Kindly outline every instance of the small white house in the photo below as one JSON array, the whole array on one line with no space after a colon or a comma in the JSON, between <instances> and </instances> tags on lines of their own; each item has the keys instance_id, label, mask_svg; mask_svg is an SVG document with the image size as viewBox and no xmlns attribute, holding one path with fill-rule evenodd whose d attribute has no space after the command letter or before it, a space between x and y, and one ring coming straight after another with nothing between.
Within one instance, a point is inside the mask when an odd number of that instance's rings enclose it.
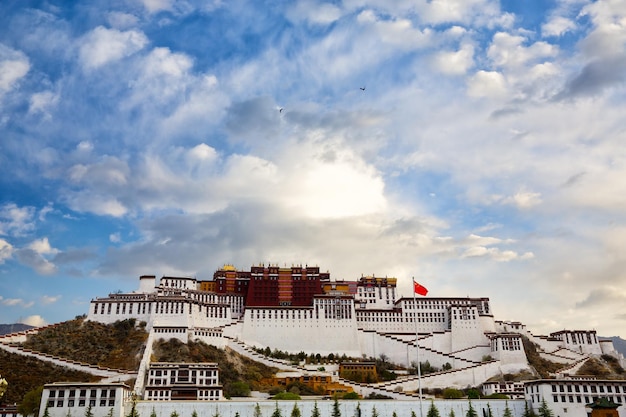
<instances>
[{"instance_id":1,"label":"small white house","mask_svg":"<svg viewBox=\"0 0 626 417\"><path fill-rule=\"evenodd\" d=\"M84 416L89 408L94 417L120 416L124 414L124 405L131 397L132 391L128 385L120 382L109 383L58 382L44 385L39 413L39 417L43 416L46 412L51 417Z\"/></svg>"}]
</instances>

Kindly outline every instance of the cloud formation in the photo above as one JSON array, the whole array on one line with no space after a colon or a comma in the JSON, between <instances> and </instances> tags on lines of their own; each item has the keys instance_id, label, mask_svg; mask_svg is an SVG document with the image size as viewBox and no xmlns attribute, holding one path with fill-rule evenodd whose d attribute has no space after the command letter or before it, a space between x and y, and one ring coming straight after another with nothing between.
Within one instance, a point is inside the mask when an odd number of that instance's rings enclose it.
<instances>
[{"instance_id":1,"label":"cloud formation","mask_svg":"<svg viewBox=\"0 0 626 417\"><path fill-rule=\"evenodd\" d=\"M0 6L0 124L3 134L0 164L8 174L0 178L0 280L3 306L16 318L31 304L34 322L59 321L68 316L56 299L85 300L117 290L133 291L139 274L182 274L207 279L225 262L244 269L255 263L316 264L338 279L355 279L364 274L398 276L400 292L410 293L410 277L419 276L434 296L490 296L498 318L522 321L537 333L582 326L618 335L624 321L610 311L624 304L617 291L626 281L621 250L626 239L626 156L623 148L626 62L626 12L617 1L545 3L536 10L493 0L402 1L352 0L339 3L305 0L269 8L257 4L156 0L146 0L133 4L96 1L81 7L53 1L44 5L28 1L14 7ZM85 304L64 303L71 316L84 313Z\"/></svg>"}]
</instances>

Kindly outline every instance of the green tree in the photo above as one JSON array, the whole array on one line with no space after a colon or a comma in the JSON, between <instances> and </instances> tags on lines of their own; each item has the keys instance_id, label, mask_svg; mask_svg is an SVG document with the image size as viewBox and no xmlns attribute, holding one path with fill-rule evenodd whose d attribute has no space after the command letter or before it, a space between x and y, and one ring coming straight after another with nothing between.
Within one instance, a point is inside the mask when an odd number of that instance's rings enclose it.
<instances>
[{"instance_id":1,"label":"green tree","mask_svg":"<svg viewBox=\"0 0 626 417\"><path fill-rule=\"evenodd\" d=\"M467 393L468 399L479 399L481 396L481 394L479 390L475 388L471 388L467 390Z\"/></svg>"},{"instance_id":2,"label":"green tree","mask_svg":"<svg viewBox=\"0 0 626 417\"><path fill-rule=\"evenodd\" d=\"M373 406L372 411L371 417L379 417L379 415L377 411L375 406Z\"/></svg>"},{"instance_id":3,"label":"green tree","mask_svg":"<svg viewBox=\"0 0 626 417\"><path fill-rule=\"evenodd\" d=\"M91 404L86 408L84 415L86 417L94 417Z\"/></svg>"},{"instance_id":4,"label":"green tree","mask_svg":"<svg viewBox=\"0 0 626 417\"><path fill-rule=\"evenodd\" d=\"M362 417L362 411L360 405L360 401L355 408L355 410L354 417Z\"/></svg>"},{"instance_id":5,"label":"green tree","mask_svg":"<svg viewBox=\"0 0 626 417\"><path fill-rule=\"evenodd\" d=\"M253 417L262 417L262 414L260 406L257 402L254 409Z\"/></svg>"},{"instance_id":6,"label":"green tree","mask_svg":"<svg viewBox=\"0 0 626 417\"><path fill-rule=\"evenodd\" d=\"M431 401L431 404L429 409L427 413L427 417L440 417L440 414L437 408L434 403L434 401Z\"/></svg>"},{"instance_id":7,"label":"green tree","mask_svg":"<svg viewBox=\"0 0 626 417\"><path fill-rule=\"evenodd\" d=\"M198 414L196 410L194 408L194 411L192 413L192 417L198 417Z\"/></svg>"},{"instance_id":8,"label":"green tree","mask_svg":"<svg viewBox=\"0 0 626 417\"><path fill-rule=\"evenodd\" d=\"M411 417L416 417L416 414L414 410L412 410L411 413Z\"/></svg>"},{"instance_id":9,"label":"green tree","mask_svg":"<svg viewBox=\"0 0 626 417\"><path fill-rule=\"evenodd\" d=\"M212 417L220 417L219 411L217 405L215 411L215 412Z\"/></svg>"},{"instance_id":10,"label":"green tree","mask_svg":"<svg viewBox=\"0 0 626 417\"><path fill-rule=\"evenodd\" d=\"M525 408L522 417L536 417L536 416L533 410L529 407L527 402L525 402Z\"/></svg>"},{"instance_id":11,"label":"green tree","mask_svg":"<svg viewBox=\"0 0 626 417\"><path fill-rule=\"evenodd\" d=\"M22 401L18 406L18 411L21 415L26 417L31 415L38 416L39 411L39 407L41 400L43 390L43 386L40 386L26 393Z\"/></svg>"},{"instance_id":12,"label":"green tree","mask_svg":"<svg viewBox=\"0 0 626 417\"><path fill-rule=\"evenodd\" d=\"M290 417L301 417L301 412L297 404L298 403L294 403L294 405L291 412Z\"/></svg>"},{"instance_id":13,"label":"green tree","mask_svg":"<svg viewBox=\"0 0 626 417\"><path fill-rule=\"evenodd\" d=\"M178 415L177 411L174 410L170 415L170 417L179 417L179 413Z\"/></svg>"},{"instance_id":14,"label":"green tree","mask_svg":"<svg viewBox=\"0 0 626 417\"><path fill-rule=\"evenodd\" d=\"M505 407L503 415L503 417L513 417L512 412L508 405L508 401L505 402Z\"/></svg>"},{"instance_id":15,"label":"green tree","mask_svg":"<svg viewBox=\"0 0 626 417\"><path fill-rule=\"evenodd\" d=\"M280 410L278 406L278 402L276 402L275 408L274 412L273 412L271 417L282 417L281 411Z\"/></svg>"},{"instance_id":16,"label":"green tree","mask_svg":"<svg viewBox=\"0 0 626 417\"><path fill-rule=\"evenodd\" d=\"M341 414L338 400L339 399L335 398L333 405L332 417L341 417Z\"/></svg>"},{"instance_id":17,"label":"green tree","mask_svg":"<svg viewBox=\"0 0 626 417\"><path fill-rule=\"evenodd\" d=\"M114 415L114 409L112 408L110 408L106 416L107 417L113 417ZM154 416L150 416L152 417L156 417L156 413L155 412Z\"/></svg>"},{"instance_id":18,"label":"green tree","mask_svg":"<svg viewBox=\"0 0 626 417\"><path fill-rule=\"evenodd\" d=\"M133 395L132 400L132 406L130 411L127 417L139 417L138 410L137 412L136 405L136 399Z\"/></svg>"},{"instance_id":19,"label":"green tree","mask_svg":"<svg viewBox=\"0 0 626 417\"><path fill-rule=\"evenodd\" d=\"M44 413L42 417L50 417L48 406L46 404L45 410L44 408Z\"/></svg>"},{"instance_id":20,"label":"green tree","mask_svg":"<svg viewBox=\"0 0 626 417\"><path fill-rule=\"evenodd\" d=\"M67 414L66 412L66 417L72 417L71 410L68 409Z\"/></svg>"},{"instance_id":21,"label":"green tree","mask_svg":"<svg viewBox=\"0 0 626 417\"><path fill-rule=\"evenodd\" d=\"M538 410L538 413L539 417L554 417L554 415L552 411L548 406L545 400L546 399L543 399L540 406Z\"/></svg>"},{"instance_id":22,"label":"green tree","mask_svg":"<svg viewBox=\"0 0 626 417\"><path fill-rule=\"evenodd\" d=\"M447 388L443 390L442 395L444 399L459 399L463 397L464 395L462 391L454 388Z\"/></svg>"},{"instance_id":23,"label":"green tree","mask_svg":"<svg viewBox=\"0 0 626 417\"><path fill-rule=\"evenodd\" d=\"M483 415L486 417L493 417L492 409L491 408L489 403L487 403L487 410L483 409Z\"/></svg>"},{"instance_id":24,"label":"green tree","mask_svg":"<svg viewBox=\"0 0 626 417\"><path fill-rule=\"evenodd\" d=\"M396 411L394 410L392 414L392 417L398 417Z\"/></svg>"},{"instance_id":25,"label":"green tree","mask_svg":"<svg viewBox=\"0 0 626 417\"><path fill-rule=\"evenodd\" d=\"M312 412L311 417L320 417L320 412L317 404L317 400L316 402L315 400L314 405Z\"/></svg>"},{"instance_id":26,"label":"green tree","mask_svg":"<svg viewBox=\"0 0 626 417\"><path fill-rule=\"evenodd\" d=\"M237 381L230 384L228 391L229 397L249 397L251 390L249 384L243 381Z\"/></svg>"},{"instance_id":27,"label":"green tree","mask_svg":"<svg viewBox=\"0 0 626 417\"><path fill-rule=\"evenodd\" d=\"M300 395L290 392L281 392L273 396L273 399L278 400L299 400L301 399Z\"/></svg>"},{"instance_id":28,"label":"green tree","mask_svg":"<svg viewBox=\"0 0 626 417\"><path fill-rule=\"evenodd\" d=\"M453 409L451 409L448 417L455 417L455 414Z\"/></svg>"},{"instance_id":29,"label":"green tree","mask_svg":"<svg viewBox=\"0 0 626 417\"><path fill-rule=\"evenodd\" d=\"M240 416L239 412L236 412L235 415L235 417L240 417Z\"/></svg>"},{"instance_id":30,"label":"green tree","mask_svg":"<svg viewBox=\"0 0 626 417\"><path fill-rule=\"evenodd\" d=\"M466 417L477 417L477 413L472 404L471 401L468 401L469 405L469 407L466 413Z\"/></svg>"}]
</instances>

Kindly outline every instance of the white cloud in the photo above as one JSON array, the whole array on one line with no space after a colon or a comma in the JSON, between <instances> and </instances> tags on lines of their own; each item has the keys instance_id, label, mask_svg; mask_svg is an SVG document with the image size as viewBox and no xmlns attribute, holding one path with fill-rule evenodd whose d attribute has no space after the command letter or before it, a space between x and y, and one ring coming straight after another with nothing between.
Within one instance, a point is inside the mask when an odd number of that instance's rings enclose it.
<instances>
[{"instance_id":1,"label":"white cloud","mask_svg":"<svg viewBox=\"0 0 626 417\"><path fill-rule=\"evenodd\" d=\"M109 235L109 241L113 243L117 243L121 242L121 236L119 232L114 233Z\"/></svg>"},{"instance_id":2,"label":"white cloud","mask_svg":"<svg viewBox=\"0 0 626 417\"><path fill-rule=\"evenodd\" d=\"M121 30L127 29L133 27L137 25L139 21L138 17L132 14L121 12L115 11L107 14L107 19L110 25L115 28Z\"/></svg>"},{"instance_id":3,"label":"white cloud","mask_svg":"<svg viewBox=\"0 0 626 417\"><path fill-rule=\"evenodd\" d=\"M444 51L436 53L433 58L433 65L436 70L442 73L450 75L463 75L474 65L473 58L474 49L472 45L466 44L456 51Z\"/></svg>"},{"instance_id":4,"label":"white cloud","mask_svg":"<svg viewBox=\"0 0 626 417\"><path fill-rule=\"evenodd\" d=\"M626 49L626 22L624 18L626 11L624 6L620 1L607 0L588 3L581 11L580 16L590 17L594 25L593 29L580 43L582 50L590 57L605 57L621 55L625 53Z\"/></svg>"},{"instance_id":5,"label":"white cloud","mask_svg":"<svg viewBox=\"0 0 626 417\"><path fill-rule=\"evenodd\" d=\"M218 156L215 149L203 143L198 145L197 145L189 150L188 153L190 159L193 160L205 162L211 162L216 160Z\"/></svg>"},{"instance_id":6,"label":"white cloud","mask_svg":"<svg viewBox=\"0 0 626 417\"><path fill-rule=\"evenodd\" d=\"M144 48L148 41L147 37L141 32L134 30L124 31L120 31L116 29L109 29L99 26L85 36L79 48L79 56L84 68L89 69L95 69L108 63L116 61L131 55Z\"/></svg>"},{"instance_id":7,"label":"white cloud","mask_svg":"<svg viewBox=\"0 0 626 417\"><path fill-rule=\"evenodd\" d=\"M7 299L0 297L0 301L3 305L8 306L16 306L21 305L25 302L21 299L13 298Z\"/></svg>"},{"instance_id":8,"label":"white cloud","mask_svg":"<svg viewBox=\"0 0 626 417\"><path fill-rule=\"evenodd\" d=\"M510 25L512 17L501 12L497 2L488 0L434 0L432 1L417 1L418 13L421 19L428 23L435 24L453 22L459 22L467 24L478 22L482 24L497 25Z\"/></svg>"},{"instance_id":9,"label":"white cloud","mask_svg":"<svg viewBox=\"0 0 626 417\"><path fill-rule=\"evenodd\" d=\"M25 324L36 327L41 327L47 325L47 323L43 317L39 315L32 315L22 319L22 323Z\"/></svg>"},{"instance_id":10,"label":"white cloud","mask_svg":"<svg viewBox=\"0 0 626 417\"><path fill-rule=\"evenodd\" d=\"M67 204L74 210L80 212L87 212L102 215L116 217L121 217L128 213L128 210L122 202L115 198L111 197L107 197L89 192L79 193L69 192L66 197Z\"/></svg>"},{"instance_id":11,"label":"white cloud","mask_svg":"<svg viewBox=\"0 0 626 417\"><path fill-rule=\"evenodd\" d=\"M140 0L149 13L155 13L160 11L173 10L173 4L175 0Z\"/></svg>"},{"instance_id":12,"label":"white cloud","mask_svg":"<svg viewBox=\"0 0 626 417\"><path fill-rule=\"evenodd\" d=\"M287 17L295 22L305 21L317 25L327 25L334 22L340 18L342 13L341 9L333 4L329 3L319 3L308 0L300 0L287 11Z\"/></svg>"},{"instance_id":13,"label":"white cloud","mask_svg":"<svg viewBox=\"0 0 626 417\"><path fill-rule=\"evenodd\" d=\"M4 262L12 257L13 250L13 246L5 240L4 239L0 239L0 264L3 264Z\"/></svg>"},{"instance_id":14,"label":"white cloud","mask_svg":"<svg viewBox=\"0 0 626 417\"><path fill-rule=\"evenodd\" d=\"M368 29L373 31L377 39L381 40L383 44L388 44L398 48L409 50L422 48L428 45L431 39L431 31L427 29L420 30L414 26L411 20L398 18L396 19L386 19L381 17L371 10L365 10L358 15L357 21Z\"/></svg>"},{"instance_id":15,"label":"white cloud","mask_svg":"<svg viewBox=\"0 0 626 417\"><path fill-rule=\"evenodd\" d=\"M498 262L507 262L518 259L523 260L531 259L535 256L531 253L527 252L520 256L517 252L510 250L502 250L498 248L489 248L482 246L475 246L466 249L462 255L462 258L474 258L483 257L491 259Z\"/></svg>"},{"instance_id":16,"label":"white cloud","mask_svg":"<svg viewBox=\"0 0 626 417\"><path fill-rule=\"evenodd\" d=\"M15 50L0 43L0 94L4 93L12 89L18 81L26 75L30 69L30 63L28 57L20 51Z\"/></svg>"},{"instance_id":17,"label":"white cloud","mask_svg":"<svg viewBox=\"0 0 626 417\"><path fill-rule=\"evenodd\" d=\"M521 36L513 35L503 32L499 32L494 35L491 45L488 47L487 55L496 67L505 67L520 68L530 62L547 57L553 57L557 54L558 50L555 46L543 41L533 43L527 47L522 45L528 40Z\"/></svg>"},{"instance_id":18,"label":"white cloud","mask_svg":"<svg viewBox=\"0 0 626 417\"><path fill-rule=\"evenodd\" d=\"M520 209L526 209L531 208L538 205L542 203L541 193L531 192L526 192L522 191L515 194L503 200L504 203L513 205Z\"/></svg>"},{"instance_id":19,"label":"white cloud","mask_svg":"<svg viewBox=\"0 0 626 417\"><path fill-rule=\"evenodd\" d=\"M31 242L27 247L32 250L41 255L46 255L55 254L59 253L59 250L50 246L47 236L43 238L39 239Z\"/></svg>"},{"instance_id":20,"label":"white cloud","mask_svg":"<svg viewBox=\"0 0 626 417\"><path fill-rule=\"evenodd\" d=\"M504 97L507 92L507 84L503 75L496 71L488 71L480 70L474 74L471 78L468 79L467 86L467 94L471 97L484 97L499 98Z\"/></svg>"},{"instance_id":21,"label":"white cloud","mask_svg":"<svg viewBox=\"0 0 626 417\"><path fill-rule=\"evenodd\" d=\"M62 297L61 295L51 296L45 295L41 297L41 303L44 305L53 304L59 301Z\"/></svg>"},{"instance_id":22,"label":"white cloud","mask_svg":"<svg viewBox=\"0 0 626 417\"><path fill-rule=\"evenodd\" d=\"M36 93L31 96L30 100L29 113L34 114L42 114L45 118L49 119L51 117L49 109L57 105L59 101L59 95L51 91L43 91L45 92Z\"/></svg>"},{"instance_id":23,"label":"white cloud","mask_svg":"<svg viewBox=\"0 0 626 417\"><path fill-rule=\"evenodd\" d=\"M576 23L570 19L562 16L553 16L549 21L542 25L542 36L561 36L568 32L572 31L576 29Z\"/></svg>"},{"instance_id":24,"label":"white cloud","mask_svg":"<svg viewBox=\"0 0 626 417\"><path fill-rule=\"evenodd\" d=\"M34 218L35 210L33 207L19 207L12 202L0 207L0 235L5 235L22 236L32 232L35 228Z\"/></svg>"}]
</instances>

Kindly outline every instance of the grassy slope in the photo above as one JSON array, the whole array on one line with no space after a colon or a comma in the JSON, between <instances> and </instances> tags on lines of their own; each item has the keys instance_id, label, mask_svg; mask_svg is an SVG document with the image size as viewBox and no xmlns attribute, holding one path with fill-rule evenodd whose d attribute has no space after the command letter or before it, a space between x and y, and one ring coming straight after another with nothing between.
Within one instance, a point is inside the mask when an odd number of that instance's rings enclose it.
<instances>
[{"instance_id":1,"label":"grassy slope","mask_svg":"<svg viewBox=\"0 0 626 417\"><path fill-rule=\"evenodd\" d=\"M201 342L192 342L185 344L176 339L166 341L162 340L155 342L152 361L161 362L217 362L225 395L230 395L232 384L236 382L245 382L251 389L261 389L258 382L263 378L270 377L276 373L277 369L266 366L242 356L230 349L219 349Z\"/></svg>"},{"instance_id":2,"label":"grassy slope","mask_svg":"<svg viewBox=\"0 0 626 417\"><path fill-rule=\"evenodd\" d=\"M58 366L21 355L15 354L0 350L0 370L2 370L2 377L6 379L9 384L2 402L11 404L16 403L20 403L27 392L32 390L47 383L67 381L88 382L100 379L88 374Z\"/></svg>"},{"instance_id":3,"label":"grassy slope","mask_svg":"<svg viewBox=\"0 0 626 417\"><path fill-rule=\"evenodd\" d=\"M118 369L131 370L136 370L141 360L141 356L148 333L140 326L135 327L135 320L125 320L109 325L88 321L81 317L62 323L55 327L45 329L36 334L29 337L22 347L85 363Z\"/></svg>"}]
</instances>

